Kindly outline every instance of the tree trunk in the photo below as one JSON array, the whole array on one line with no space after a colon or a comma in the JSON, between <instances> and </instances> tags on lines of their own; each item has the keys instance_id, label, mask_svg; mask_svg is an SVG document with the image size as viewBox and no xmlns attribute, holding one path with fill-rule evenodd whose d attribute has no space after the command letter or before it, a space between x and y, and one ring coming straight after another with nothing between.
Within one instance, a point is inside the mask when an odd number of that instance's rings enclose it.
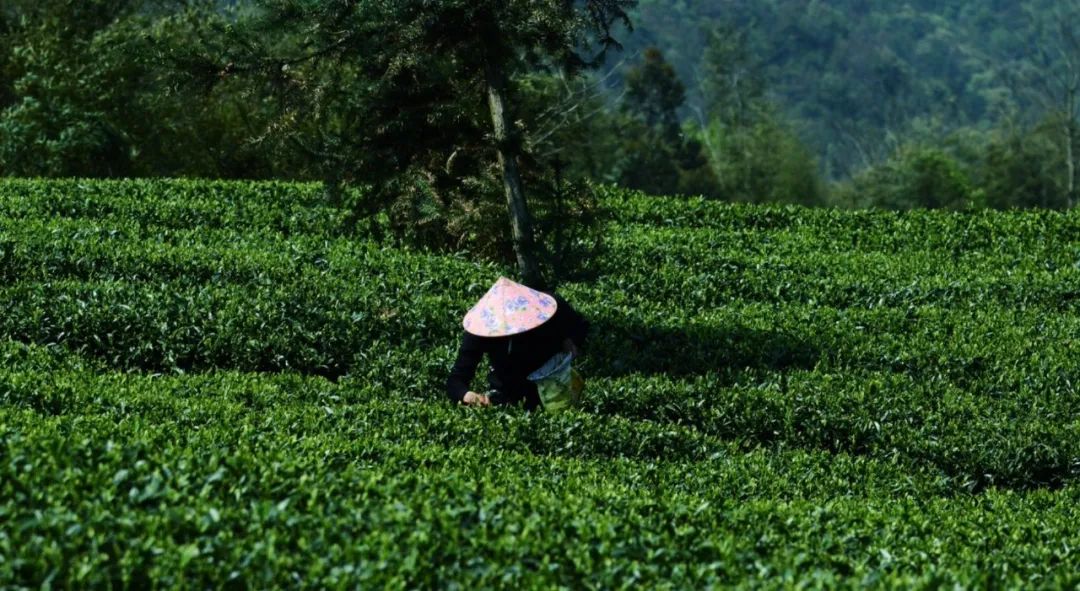
<instances>
[{"instance_id":1,"label":"tree trunk","mask_svg":"<svg viewBox=\"0 0 1080 591\"><path fill-rule=\"evenodd\" d=\"M344 191L340 174L337 174L336 167L331 171L324 174L323 186L324 198L327 203L335 207L340 207L344 201Z\"/></svg>"},{"instance_id":2,"label":"tree trunk","mask_svg":"<svg viewBox=\"0 0 1080 591\"><path fill-rule=\"evenodd\" d=\"M513 244L520 272L525 283L531 286L539 286L541 281L540 271L535 256L532 222L526 202L517 161L518 147L511 135L510 126L506 117L504 96L505 88L505 75L497 65L489 64L486 70L486 83L495 141L499 164L502 171L503 182L512 231Z\"/></svg>"},{"instance_id":3,"label":"tree trunk","mask_svg":"<svg viewBox=\"0 0 1080 591\"><path fill-rule=\"evenodd\" d=\"M1065 129L1066 166L1067 174L1067 203L1069 208L1076 206L1076 164L1074 158L1075 123L1071 118L1066 122Z\"/></svg>"},{"instance_id":4,"label":"tree trunk","mask_svg":"<svg viewBox=\"0 0 1080 591\"><path fill-rule=\"evenodd\" d=\"M1078 93L1078 85L1074 82L1065 89L1064 114L1064 122L1066 174L1067 207L1071 208L1077 205L1076 182L1076 163L1074 155L1076 136L1076 120ZM1076 80L1077 76L1073 75L1071 79Z\"/></svg>"}]
</instances>

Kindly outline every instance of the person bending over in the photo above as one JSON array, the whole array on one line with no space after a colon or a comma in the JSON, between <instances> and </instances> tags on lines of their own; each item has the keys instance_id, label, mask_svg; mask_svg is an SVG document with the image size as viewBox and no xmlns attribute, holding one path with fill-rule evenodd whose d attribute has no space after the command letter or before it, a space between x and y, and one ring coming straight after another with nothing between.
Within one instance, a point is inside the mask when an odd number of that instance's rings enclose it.
<instances>
[{"instance_id":1,"label":"person bending over","mask_svg":"<svg viewBox=\"0 0 1080 591\"><path fill-rule=\"evenodd\" d=\"M452 401L467 405L482 406L505 404L521 404L530 411L542 406L536 385L527 377L560 352L576 357L583 351L589 323L560 296L535 290L501 276L490 289L469 311L463 319L464 332L458 354L447 381L447 393ZM484 394L469 390L477 368L484 355L488 357L490 368L488 376L489 390Z\"/></svg>"}]
</instances>

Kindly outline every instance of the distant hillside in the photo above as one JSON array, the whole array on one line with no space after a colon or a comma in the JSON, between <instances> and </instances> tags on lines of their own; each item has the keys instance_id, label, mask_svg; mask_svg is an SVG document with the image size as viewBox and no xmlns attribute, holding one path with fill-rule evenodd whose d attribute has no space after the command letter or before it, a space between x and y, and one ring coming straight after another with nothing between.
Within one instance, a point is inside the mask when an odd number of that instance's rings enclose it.
<instances>
[{"instance_id":1,"label":"distant hillside","mask_svg":"<svg viewBox=\"0 0 1080 591\"><path fill-rule=\"evenodd\" d=\"M1056 10L1077 10L1075 1L1030 0L1022 1L989 0L982 2L916 0L900 3L853 0L733 0L722 2L706 0L642 0L634 17L635 33L627 38L627 56L633 56L648 46L659 46L687 86L690 105L702 104L700 71L710 31L726 26L746 33L749 51L767 82L768 95L795 124L801 136L822 159L826 174L835 179L884 156L883 151L904 136L939 136L965 126L984 129L1007 114L1019 112L1027 119L1039 117L1037 106L1010 89L1004 71L1014 71L1033 59L1036 49L1048 49L1042 41L1048 27L1052 28Z\"/></svg>"}]
</instances>

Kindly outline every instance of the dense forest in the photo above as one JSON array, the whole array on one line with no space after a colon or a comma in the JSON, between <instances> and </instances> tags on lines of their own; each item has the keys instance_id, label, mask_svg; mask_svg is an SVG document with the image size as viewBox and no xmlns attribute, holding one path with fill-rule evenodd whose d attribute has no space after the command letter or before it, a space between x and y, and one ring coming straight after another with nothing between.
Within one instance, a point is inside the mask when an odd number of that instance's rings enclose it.
<instances>
[{"instance_id":1,"label":"dense forest","mask_svg":"<svg viewBox=\"0 0 1080 591\"><path fill-rule=\"evenodd\" d=\"M1064 3L1048 0L1021 2L935 2L873 3L851 0L808 2L804 0L739 0L731 2L641 2L637 34L630 38L632 51L659 46L688 87L688 104L695 109L708 108L715 99L715 75L744 76L743 93L764 95L781 109L823 162L828 178L843 177L880 161L893 143L909 138L926 139L967 127L987 130L1003 117L1027 113L1037 116L1031 98L1016 93L1017 80L1005 75L1017 67L1041 67L1039 52L1059 50L1046 45L1048 18L1056 18Z\"/></svg>"},{"instance_id":2,"label":"dense forest","mask_svg":"<svg viewBox=\"0 0 1080 591\"><path fill-rule=\"evenodd\" d=\"M540 219L548 198L583 214L588 184L613 183L658 194L704 195L719 200L864 207L1069 207L1076 203L1077 122L1080 115L1080 44L1072 26L1080 16L1079 0L872 3L861 0L610 1L611 13L599 24L567 20L554 35L559 3L367 2L317 3L276 0L229 2L188 0L6 0L0 8L0 176L286 178L325 181L332 199L353 199L360 215L383 212L383 229L448 246L462 246L486 215L501 215L499 166L511 154ZM505 105L504 138L495 138L488 109L493 87ZM492 85L491 55L498 55L497 84ZM494 30L499 43L474 43ZM348 189L364 186L363 199Z\"/></svg>"},{"instance_id":3,"label":"dense forest","mask_svg":"<svg viewBox=\"0 0 1080 591\"><path fill-rule=\"evenodd\" d=\"M1061 205L1075 202L1074 183L1064 175L1057 179L1045 169L1066 169L1062 160L1075 144L1076 94L1080 71L1080 46L1073 30L1080 17L1080 4L1074 1L1044 0L967 2L954 0L872 3L859 0L735 0L728 2L646 0L640 3L636 31L628 45L630 55L658 46L687 86L686 118L697 121L705 134L719 111L759 100L770 107L812 152L826 181L860 178L860 192L866 194L866 181L881 177L881 168L910 167L909 161L941 159L943 151L982 189L990 205ZM993 177L1009 168L1030 166L1037 162L1042 166L1027 172L1047 186L1014 186L1006 179Z\"/></svg>"}]
</instances>

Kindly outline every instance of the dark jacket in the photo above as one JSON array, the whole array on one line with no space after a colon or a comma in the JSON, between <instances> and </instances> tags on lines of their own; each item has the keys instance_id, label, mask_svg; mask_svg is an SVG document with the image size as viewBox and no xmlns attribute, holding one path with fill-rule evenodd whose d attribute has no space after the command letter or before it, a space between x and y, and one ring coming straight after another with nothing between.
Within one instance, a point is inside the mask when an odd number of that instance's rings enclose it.
<instances>
[{"instance_id":1,"label":"dark jacket","mask_svg":"<svg viewBox=\"0 0 1080 591\"><path fill-rule=\"evenodd\" d=\"M539 368L554 355L563 350L563 339L570 338L580 350L584 349L589 323L563 299L556 295L557 309L553 317L537 328L509 337L481 337L464 332L458 355L447 382L447 393L452 401L460 402L468 391L482 357L487 354L490 364L488 382L491 389L498 391L492 395L492 404L506 404L524 401L524 406L530 410L539 406L540 402L535 384L527 380L527 376Z\"/></svg>"}]
</instances>

